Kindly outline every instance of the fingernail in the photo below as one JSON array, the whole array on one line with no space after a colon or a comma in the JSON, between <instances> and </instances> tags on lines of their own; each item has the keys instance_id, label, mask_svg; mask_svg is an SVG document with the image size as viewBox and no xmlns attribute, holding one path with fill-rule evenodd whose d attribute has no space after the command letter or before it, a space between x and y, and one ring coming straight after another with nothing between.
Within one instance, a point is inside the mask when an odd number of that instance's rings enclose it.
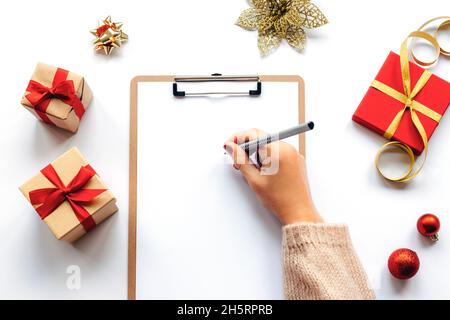
<instances>
[{"instance_id":1,"label":"fingernail","mask_svg":"<svg viewBox=\"0 0 450 320\"><path fill-rule=\"evenodd\" d=\"M233 141L234 141L235 144L237 144L237 140L238 140L237 136L235 136Z\"/></svg>"},{"instance_id":2,"label":"fingernail","mask_svg":"<svg viewBox=\"0 0 450 320\"><path fill-rule=\"evenodd\" d=\"M239 171L240 169L240 165L238 164L233 164L233 167L234 169Z\"/></svg>"},{"instance_id":3,"label":"fingernail","mask_svg":"<svg viewBox=\"0 0 450 320\"><path fill-rule=\"evenodd\" d=\"M225 151L230 154L234 153L233 152L233 148L229 145L225 144L224 147Z\"/></svg>"}]
</instances>

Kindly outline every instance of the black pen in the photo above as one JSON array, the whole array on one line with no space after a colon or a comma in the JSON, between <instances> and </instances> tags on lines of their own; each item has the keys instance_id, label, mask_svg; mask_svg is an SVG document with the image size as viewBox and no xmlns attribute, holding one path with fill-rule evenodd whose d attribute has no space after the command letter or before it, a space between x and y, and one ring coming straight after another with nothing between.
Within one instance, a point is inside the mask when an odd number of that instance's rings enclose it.
<instances>
[{"instance_id":1,"label":"black pen","mask_svg":"<svg viewBox=\"0 0 450 320\"><path fill-rule=\"evenodd\" d=\"M314 122L310 121L279 132L279 133L272 134L253 140L239 144L240 147L245 150L248 154L252 154L258 150L261 146L293 136L299 134L312 130L314 127Z\"/></svg>"}]
</instances>

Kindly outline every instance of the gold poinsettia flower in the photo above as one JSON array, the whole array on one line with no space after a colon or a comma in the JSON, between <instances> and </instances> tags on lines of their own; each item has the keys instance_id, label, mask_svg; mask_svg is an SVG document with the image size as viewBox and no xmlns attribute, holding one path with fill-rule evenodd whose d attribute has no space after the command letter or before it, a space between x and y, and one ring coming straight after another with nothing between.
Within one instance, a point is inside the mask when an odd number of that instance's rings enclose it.
<instances>
[{"instance_id":1,"label":"gold poinsettia flower","mask_svg":"<svg viewBox=\"0 0 450 320\"><path fill-rule=\"evenodd\" d=\"M260 51L263 56L268 54L277 48L284 38L295 50L300 50L304 49L306 41L306 35L304 28L308 29L320 27L328 22L325 16L316 5L307 0L249 0L251 8L244 10L235 24L247 30L258 30L258 46Z\"/></svg>"}]
</instances>

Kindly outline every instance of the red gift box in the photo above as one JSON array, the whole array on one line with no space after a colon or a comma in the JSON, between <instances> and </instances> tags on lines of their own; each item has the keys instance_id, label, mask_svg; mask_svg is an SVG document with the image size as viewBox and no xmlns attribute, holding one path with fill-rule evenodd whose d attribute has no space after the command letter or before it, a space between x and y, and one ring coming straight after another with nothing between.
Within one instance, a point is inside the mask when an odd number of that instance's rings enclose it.
<instances>
[{"instance_id":1,"label":"red gift box","mask_svg":"<svg viewBox=\"0 0 450 320\"><path fill-rule=\"evenodd\" d=\"M399 112L405 107L405 103L400 101L381 91L372 84L352 117L354 121L385 137L390 138L386 132ZM424 86L413 99L416 103L426 107L428 112L436 116L425 115L420 109L415 111L425 130L428 140L430 139L439 122L439 118L444 114L450 102L450 83L432 74ZM391 138L407 145L417 154L421 154L424 149L424 143L411 118L411 112L407 107L397 127ZM401 94L404 94L403 81L399 55L391 52L376 77L374 83L377 82L394 90ZM429 72L409 61L412 92L416 84L424 72Z\"/></svg>"}]
</instances>

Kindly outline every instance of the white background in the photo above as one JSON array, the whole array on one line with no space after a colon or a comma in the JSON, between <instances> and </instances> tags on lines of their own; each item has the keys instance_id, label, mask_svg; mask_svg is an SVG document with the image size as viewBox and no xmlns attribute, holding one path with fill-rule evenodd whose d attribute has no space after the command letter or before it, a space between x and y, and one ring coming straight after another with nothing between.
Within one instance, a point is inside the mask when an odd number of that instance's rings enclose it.
<instances>
[{"instance_id":1,"label":"white background","mask_svg":"<svg viewBox=\"0 0 450 320\"><path fill-rule=\"evenodd\" d=\"M331 22L327 26L310 32L306 50L300 54L285 45L268 58L260 58L256 45L256 33L245 31L233 25L241 11L248 7L245 0L137 1L125 3L121 1L61 2L44 1L13 1L0 11L3 33L0 66L1 109L0 146L2 152L0 189L2 208L0 215L0 298L126 298L129 84L133 76L140 74L205 74L216 72L227 74L299 74L305 79L307 116L318 125L307 141L307 154L312 191L318 208L327 221L349 223L355 247L368 272L379 298L450 298L448 270L450 266L450 226L448 194L450 187L450 152L446 138L450 135L449 117L444 117L430 144L430 155L423 174L413 182L403 187L392 187L378 177L373 166L373 157L384 140L351 122L351 116L390 50L397 51L405 36L427 19L449 12L450 6L446 0L426 1L333 1L315 0ZM57 242L16 188L40 169L71 146L78 146L117 196L120 212L74 245ZM20 106L20 99L37 61L62 67L84 75L94 91L95 98L81 125L79 133L73 136L38 122ZM92 53L90 29L108 14L124 22L124 28L131 40L113 56L107 57ZM399 247L408 247L417 251L421 259L421 269L415 278L405 283L392 279L387 271L386 262L390 252ZM425 211L438 214L442 222L441 241L434 246L418 236L415 227L416 219ZM71 291L65 288L67 266L77 264L82 269L82 289ZM441 77L449 79L449 60L434 70Z\"/></svg>"}]
</instances>

